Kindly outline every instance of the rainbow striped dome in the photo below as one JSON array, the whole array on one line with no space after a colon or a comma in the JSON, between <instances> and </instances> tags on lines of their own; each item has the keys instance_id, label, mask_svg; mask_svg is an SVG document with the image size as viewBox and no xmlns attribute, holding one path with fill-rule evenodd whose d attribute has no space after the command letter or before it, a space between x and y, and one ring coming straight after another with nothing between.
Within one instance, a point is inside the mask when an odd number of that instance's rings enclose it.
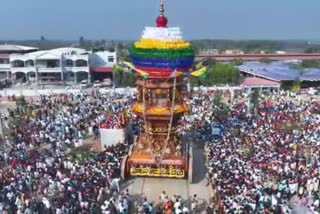
<instances>
[{"instance_id":1,"label":"rainbow striped dome","mask_svg":"<svg viewBox=\"0 0 320 214\"><path fill-rule=\"evenodd\" d=\"M157 78L162 77L169 77L174 70L185 72L189 72L194 60L194 51L190 44L182 39L182 34L179 27L174 27L170 28L162 27L146 27L142 35L142 37L139 41L135 42L129 50L130 54L130 59L135 68L144 71L149 74L149 77L153 77Z\"/></svg>"}]
</instances>

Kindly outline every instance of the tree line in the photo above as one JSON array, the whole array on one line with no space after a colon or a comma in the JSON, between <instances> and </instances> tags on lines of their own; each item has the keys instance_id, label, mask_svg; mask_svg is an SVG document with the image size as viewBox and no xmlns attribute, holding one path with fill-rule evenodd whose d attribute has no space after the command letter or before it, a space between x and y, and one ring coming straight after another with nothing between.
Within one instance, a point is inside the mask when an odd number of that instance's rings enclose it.
<instances>
[{"instance_id":1,"label":"tree line","mask_svg":"<svg viewBox=\"0 0 320 214\"><path fill-rule=\"evenodd\" d=\"M237 60L228 64L213 62L209 63L207 73L205 77L197 77L191 76L189 80L189 82L192 87L199 86L215 86L225 84L234 85L238 85L241 81L241 76L240 72L236 66L240 65L241 61Z\"/></svg>"},{"instance_id":2,"label":"tree line","mask_svg":"<svg viewBox=\"0 0 320 214\"><path fill-rule=\"evenodd\" d=\"M236 62L228 64L213 62L208 66L208 70L206 76L198 77L190 76L188 80L192 87L203 86L210 86L226 84L233 85L237 85L240 83L241 79L240 71L236 68L235 64L240 62ZM137 79L134 72L128 71L123 68L115 67L113 71L113 81L116 87L134 87Z\"/></svg>"}]
</instances>

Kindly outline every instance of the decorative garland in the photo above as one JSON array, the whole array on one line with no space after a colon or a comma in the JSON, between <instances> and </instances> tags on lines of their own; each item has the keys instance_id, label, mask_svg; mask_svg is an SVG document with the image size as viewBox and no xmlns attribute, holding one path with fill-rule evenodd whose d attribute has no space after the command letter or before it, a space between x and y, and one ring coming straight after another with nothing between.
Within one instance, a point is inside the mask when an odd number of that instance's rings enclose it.
<instances>
[{"instance_id":1,"label":"decorative garland","mask_svg":"<svg viewBox=\"0 0 320 214\"><path fill-rule=\"evenodd\" d=\"M147 125L146 113L146 109L145 94L145 89L146 91L145 84L146 80L144 78L143 83L143 104L142 108L143 112L143 117L146 131L148 128ZM150 150L151 156L152 154L153 159L155 159L155 157L154 153L152 149L151 141L149 136L148 131L145 132L148 144L148 146Z\"/></svg>"},{"instance_id":2,"label":"decorative garland","mask_svg":"<svg viewBox=\"0 0 320 214\"><path fill-rule=\"evenodd\" d=\"M194 51L191 47L184 49L177 49L179 50L173 49L147 49L137 48L137 47L133 45L129 50L131 56L138 57L147 58L151 57L150 58L169 59L176 59L190 57L194 57Z\"/></svg>"},{"instance_id":3,"label":"decorative garland","mask_svg":"<svg viewBox=\"0 0 320 214\"><path fill-rule=\"evenodd\" d=\"M140 58L132 56L130 56L131 62L136 66L147 67L160 68L164 68L181 69L191 67L193 63L194 58L193 57L189 57L180 59L170 60L157 59L153 58Z\"/></svg>"},{"instance_id":4,"label":"decorative garland","mask_svg":"<svg viewBox=\"0 0 320 214\"><path fill-rule=\"evenodd\" d=\"M179 28L164 28L146 27L140 40L130 47L129 51L133 69L136 70L139 75L145 78L170 78L172 73L174 70L178 71L177 76L183 76L185 77L190 76L190 69L192 66L194 58L194 51L190 44L182 39L182 34Z\"/></svg>"},{"instance_id":5,"label":"decorative garland","mask_svg":"<svg viewBox=\"0 0 320 214\"><path fill-rule=\"evenodd\" d=\"M165 146L163 150L162 151L161 157L160 160L161 162L162 160L167 148L169 140L170 140L170 131L172 127L174 112L175 101L176 95L176 82L177 78L175 76L174 81L173 87L172 100L171 110L171 115L169 123L167 137L165 141Z\"/></svg>"},{"instance_id":6,"label":"decorative garland","mask_svg":"<svg viewBox=\"0 0 320 214\"><path fill-rule=\"evenodd\" d=\"M190 43L180 39L175 40L171 40L165 41L167 40L148 39L143 39L143 38L139 41L134 43L134 44L137 48L154 49L183 49L188 48L191 46Z\"/></svg>"},{"instance_id":7,"label":"decorative garland","mask_svg":"<svg viewBox=\"0 0 320 214\"><path fill-rule=\"evenodd\" d=\"M168 126L168 130L165 142L165 145L162 151L159 161L161 162L165 153L167 149L168 143L170 139L170 135L172 127L174 112L175 103L176 95L176 83L177 79L175 76L174 80L172 96L172 103L170 111L171 113L170 120ZM146 132L146 136L151 154L152 155L154 159L156 159L156 155L153 152L149 134L148 133L147 121L146 114L146 110L145 93L146 87L145 89L145 84L146 80L144 78L143 83L143 107L142 105L143 112L143 116Z\"/></svg>"},{"instance_id":8,"label":"decorative garland","mask_svg":"<svg viewBox=\"0 0 320 214\"><path fill-rule=\"evenodd\" d=\"M134 66L133 70L134 69L137 69L142 70L146 72L156 72L171 73L175 70L177 70L179 72L189 72L191 71L189 67L187 68L176 69L168 68L160 68L150 67Z\"/></svg>"},{"instance_id":9,"label":"decorative garland","mask_svg":"<svg viewBox=\"0 0 320 214\"><path fill-rule=\"evenodd\" d=\"M167 40L178 39L182 39L182 33L178 27L163 28L153 27L145 27L145 30L143 31L142 38L147 39L152 39Z\"/></svg>"}]
</instances>

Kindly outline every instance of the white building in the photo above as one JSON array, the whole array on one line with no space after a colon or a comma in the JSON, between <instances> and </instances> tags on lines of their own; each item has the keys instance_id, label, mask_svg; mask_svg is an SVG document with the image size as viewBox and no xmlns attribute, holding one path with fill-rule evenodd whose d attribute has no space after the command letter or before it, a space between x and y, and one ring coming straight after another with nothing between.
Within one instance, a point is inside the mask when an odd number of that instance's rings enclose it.
<instances>
[{"instance_id":1,"label":"white building","mask_svg":"<svg viewBox=\"0 0 320 214\"><path fill-rule=\"evenodd\" d=\"M226 50L225 49L224 54L229 55L234 55L232 54L240 55L245 53L241 50L239 49L234 49L232 50Z\"/></svg>"},{"instance_id":2,"label":"white building","mask_svg":"<svg viewBox=\"0 0 320 214\"><path fill-rule=\"evenodd\" d=\"M219 50L217 49L205 49L201 50L199 54L202 55L218 55L219 54Z\"/></svg>"},{"instance_id":3,"label":"white building","mask_svg":"<svg viewBox=\"0 0 320 214\"><path fill-rule=\"evenodd\" d=\"M39 48L23 46L6 44L1 44L0 47L0 88L5 87L10 84L11 80L11 71L10 58L10 54L16 53L23 54L35 51L39 50L37 49Z\"/></svg>"},{"instance_id":4,"label":"white building","mask_svg":"<svg viewBox=\"0 0 320 214\"><path fill-rule=\"evenodd\" d=\"M11 77L9 76L10 74L10 57L9 59L10 55L8 54L1 54L0 52L0 79L5 79Z\"/></svg>"},{"instance_id":5,"label":"white building","mask_svg":"<svg viewBox=\"0 0 320 214\"><path fill-rule=\"evenodd\" d=\"M46 51L40 51L24 54L10 54L10 68L12 75L12 81L23 81L31 82L38 81L43 83L50 82L78 82L84 80L92 81L90 71L95 72L98 66L105 68L113 67L116 62L116 53L112 53L104 51L103 52L91 53L83 49L75 48L60 48Z\"/></svg>"},{"instance_id":6,"label":"white building","mask_svg":"<svg viewBox=\"0 0 320 214\"><path fill-rule=\"evenodd\" d=\"M102 80L107 78L111 79L113 78L112 74L114 65L116 65L117 61L117 53L115 52L101 51L100 52L90 53L89 58L90 64L90 68L91 76L93 80Z\"/></svg>"}]
</instances>

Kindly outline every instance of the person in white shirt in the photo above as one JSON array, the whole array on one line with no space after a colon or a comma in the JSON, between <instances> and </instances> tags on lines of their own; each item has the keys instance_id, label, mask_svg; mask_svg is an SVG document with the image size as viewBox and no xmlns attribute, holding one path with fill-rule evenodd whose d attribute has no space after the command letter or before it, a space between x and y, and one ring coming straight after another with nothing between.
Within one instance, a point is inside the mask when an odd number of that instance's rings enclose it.
<instances>
[{"instance_id":1,"label":"person in white shirt","mask_svg":"<svg viewBox=\"0 0 320 214\"><path fill-rule=\"evenodd\" d=\"M187 206L185 205L183 205L182 212L184 214L189 214L189 210Z\"/></svg>"},{"instance_id":2,"label":"person in white shirt","mask_svg":"<svg viewBox=\"0 0 320 214\"><path fill-rule=\"evenodd\" d=\"M165 200L167 196L165 191L162 191L162 192L159 197L160 203L162 204Z\"/></svg>"},{"instance_id":3,"label":"person in white shirt","mask_svg":"<svg viewBox=\"0 0 320 214\"><path fill-rule=\"evenodd\" d=\"M180 203L179 199L176 199L175 203L174 204L174 209L176 210L180 207L181 209L181 201Z\"/></svg>"},{"instance_id":4,"label":"person in white shirt","mask_svg":"<svg viewBox=\"0 0 320 214\"><path fill-rule=\"evenodd\" d=\"M175 214L182 214L182 211L180 206L176 209L175 210Z\"/></svg>"}]
</instances>

